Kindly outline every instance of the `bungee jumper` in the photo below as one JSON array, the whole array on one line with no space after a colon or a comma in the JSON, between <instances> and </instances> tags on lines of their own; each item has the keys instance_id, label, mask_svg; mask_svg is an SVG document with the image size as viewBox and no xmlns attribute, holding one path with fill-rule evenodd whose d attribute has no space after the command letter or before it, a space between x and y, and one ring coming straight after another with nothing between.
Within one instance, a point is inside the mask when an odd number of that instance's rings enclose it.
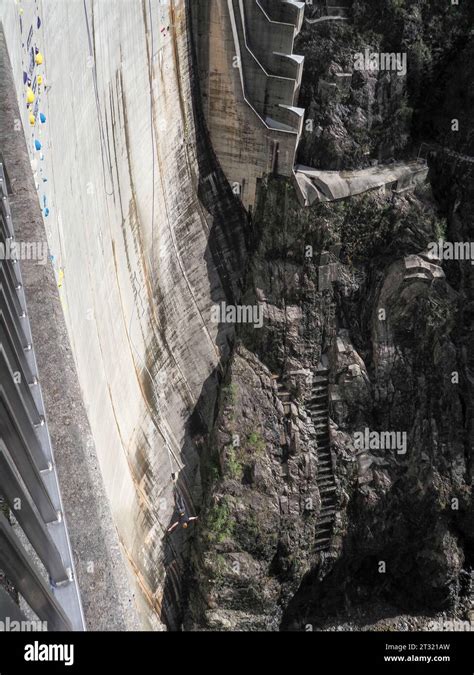
<instances>
[{"instance_id":1,"label":"bungee jumper","mask_svg":"<svg viewBox=\"0 0 474 675\"><path fill-rule=\"evenodd\" d=\"M198 519L198 516L189 516L187 513L186 506L184 500L177 487L175 486L174 496L175 508L178 515L177 519L167 530L168 534L169 533L173 532L180 524L182 528L187 529L189 523Z\"/></svg>"}]
</instances>

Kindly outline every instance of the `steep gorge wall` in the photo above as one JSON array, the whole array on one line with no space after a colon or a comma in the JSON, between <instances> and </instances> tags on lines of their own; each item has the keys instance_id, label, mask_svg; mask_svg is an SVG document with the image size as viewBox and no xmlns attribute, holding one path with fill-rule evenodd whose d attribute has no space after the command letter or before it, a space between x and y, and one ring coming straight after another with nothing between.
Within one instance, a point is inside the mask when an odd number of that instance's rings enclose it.
<instances>
[{"instance_id":1,"label":"steep gorge wall","mask_svg":"<svg viewBox=\"0 0 474 675\"><path fill-rule=\"evenodd\" d=\"M199 503L200 481L190 419L204 389L207 406L198 409L200 424L206 424L220 361L225 358L232 332L209 322L211 306L238 291L237 282L243 251L243 216L204 142L204 129L196 129L196 111L193 107L193 78L187 4L182 0L161 4L132 0L116 3L101 1L26 0L19 6L11 0L1 0L1 16L13 69L25 135L29 146L51 254L79 378L116 527L137 588L144 625L158 626L165 576L163 536L173 514L172 472L177 472L190 511ZM23 72L30 74L40 111L46 115L46 124L29 127ZM29 51L36 46L43 53L44 63L29 70ZM170 547L180 569L184 540ZM35 150L35 140L41 141L41 151ZM38 86L39 73L45 82Z\"/></svg>"}]
</instances>

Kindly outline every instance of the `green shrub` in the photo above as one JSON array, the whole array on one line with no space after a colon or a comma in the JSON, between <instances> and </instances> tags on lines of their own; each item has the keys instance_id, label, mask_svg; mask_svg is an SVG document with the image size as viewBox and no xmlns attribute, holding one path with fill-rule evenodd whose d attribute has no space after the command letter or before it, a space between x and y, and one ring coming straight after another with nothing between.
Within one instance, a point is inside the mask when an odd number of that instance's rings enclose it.
<instances>
[{"instance_id":1,"label":"green shrub","mask_svg":"<svg viewBox=\"0 0 474 675\"><path fill-rule=\"evenodd\" d=\"M231 516L231 510L226 500L223 499L211 508L207 518L207 532L209 539L213 542L222 543L232 537L235 525L235 521Z\"/></svg>"}]
</instances>

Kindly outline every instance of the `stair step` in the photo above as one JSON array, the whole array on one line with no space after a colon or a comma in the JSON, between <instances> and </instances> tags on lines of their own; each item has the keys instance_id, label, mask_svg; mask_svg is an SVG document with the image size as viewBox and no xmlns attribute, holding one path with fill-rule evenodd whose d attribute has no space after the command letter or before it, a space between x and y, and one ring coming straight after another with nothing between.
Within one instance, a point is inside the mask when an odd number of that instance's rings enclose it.
<instances>
[{"instance_id":1,"label":"stair step","mask_svg":"<svg viewBox=\"0 0 474 675\"><path fill-rule=\"evenodd\" d=\"M332 526L326 526L322 528L317 527L315 533L315 539L317 540L321 540L330 537L332 533Z\"/></svg>"},{"instance_id":2,"label":"stair step","mask_svg":"<svg viewBox=\"0 0 474 675\"><path fill-rule=\"evenodd\" d=\"M330 540L330 538L329 538L317 543L315 546L315 550L317 551L324 550L329 548Z\"/></svg>"},{"instance_id":3,"label":"stair step","mask_svg":"<svg viewBox=\"0 0 474 675\"><path fill-rule=\"evenodd\" d=\"M331 467L327 467L329 468L323 470L323 469L319 468L317 474L318 480L329 479L334 480L334 475Z\"/></svg>"},{"instance_id":4,"label":"stair step","mask_svg":"<svg viewBox=\"0 0 474 675\"><path fill-rule=\"evenodd\" d=\"M335 482L333 477L326 478L320 477L318 477L317 482L318 487L320 491L320 492L330 487L335 487Z\"/></svg>"},{"instance_id":5,"label":"stair step","mask_svg":"<svg viewBox=\"0 0 474 675\"><path fill-rule=\"evenodd\" d=\"M320 489L320 493L324 493L323 494L327 493L334 492L337 490L337 486L333 485L334 486L325 486Z\"/></svg>"},{"instance_id":6,"label":"stair step","mask_svg":"<svg viewBox=\"0 0 474 675\"><path fill-rule=\"evenodd\" d=\"M322 506L320 512L320 516L323 517L334 517L337 512L337 508L332 506Z\"/></svg>"},{"instance_id":7,"label":"stair step","mask_svg":"<svg viewBox=\"0 0 474 675\"><path fill-rule=\"evenodd\" d=\"M318 472L317 477L317 482L320 487L322 485L322 481L329 481L329 479L334 486L335 483L335 478L333 473L331 472L324 473Z\"/></svg>"},{"instance_id":8,"label":"stair step","mask_svg":"<svg viewBox=\"0 0 474 675\"><path fill-rule=\"evenodd\" d=\"M333 471L331 466L326 466L324 467L318 467L318 476L322 478L325 477L332 477L333 475Z\"/></svg>"},{"instance_id":9,"label":"stair step","mask_svg":"<svg viewBox=\"0 0 474 675\"><path fill-rule=\"evenodd\" d=\"M334 485L336 484L335 481L334 477L332 473L326 474L322 474L318 473L317 479L317 483L319 487L323 487L329 484Z\"/></svg>"},{"instance_id":10,"label":"stair step","mask_svg":"<svg viewBox=\"0 0 474 675\"><path fill-rule=\"evenodd\" d=\"M334 518L334 514L330 514L332 515L323 515L317 522L317 527L321 525L326 523L330 523L333 524L335 519Z\"/></svg>"}]
</instances>

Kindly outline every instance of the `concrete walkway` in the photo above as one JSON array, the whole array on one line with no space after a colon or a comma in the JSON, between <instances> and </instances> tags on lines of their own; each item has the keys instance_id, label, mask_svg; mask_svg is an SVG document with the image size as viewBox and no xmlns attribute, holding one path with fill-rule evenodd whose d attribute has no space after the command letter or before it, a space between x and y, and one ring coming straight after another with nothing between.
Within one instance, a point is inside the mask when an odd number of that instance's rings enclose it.
<instances>
[{"instance_id":1,"label":"concrete walkway","mask_svg":"<svg viewBox=\"0 0 474 675\"><path fill-rule=\"evenodd\" d=\"M350 171L326 171L300 165L295 166L295 178L300 200L307 207L317 201L333 201L349 197L386 186L391 186L394 191L402 191L426 180L428 168L424 160L407 162L398 162L388 165L379 165L365 169Z\"/></svg>"}]
</instances>

